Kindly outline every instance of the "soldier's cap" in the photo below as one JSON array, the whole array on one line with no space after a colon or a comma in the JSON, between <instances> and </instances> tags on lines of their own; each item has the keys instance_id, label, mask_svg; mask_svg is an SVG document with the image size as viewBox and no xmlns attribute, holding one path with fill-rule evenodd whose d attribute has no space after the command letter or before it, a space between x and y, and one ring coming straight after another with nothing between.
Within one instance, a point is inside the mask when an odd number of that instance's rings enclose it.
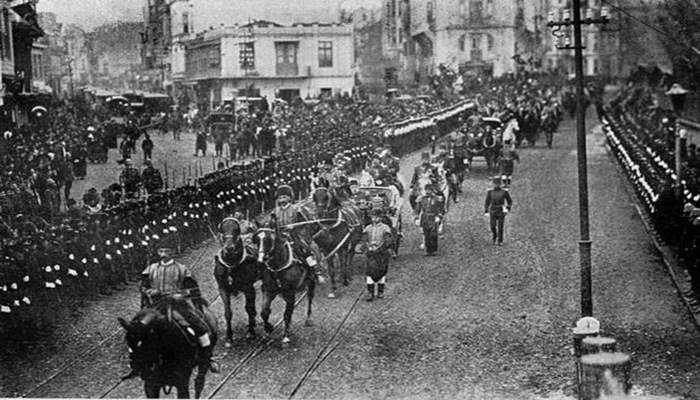
<instances>
[{"instance_id":1,"label":"soldier's cap","mask_svg":"<svg viewBox=\"0 0 700 400\"><path fill-rule=\"evenodd\" d=\"M383 213L381 208L373 208L370 213L371 216L382 216Z\"/></svg>"},{"instance_id":2,"label":"soldier's cap","mask_svg":"<svg viewBox=\"0 0 700 400\"><path fill-rule=\"evenodd\" d=\"M293 198L293 189L288 185L282 185L277 188L275 195L275 197L279 198L281 196L287 196Z\"/></svg>"},{"instance_id":3,"label":"soldier's cap","mask_svg":"<svg viewBox=\"0 0 700 400\"><path fill-rule=\"evenodd\" d=\"M502 181L501 177L497 176L492 178L492 182L495 183L501 184L502 182Z\"/></svg>"}]
</instances>

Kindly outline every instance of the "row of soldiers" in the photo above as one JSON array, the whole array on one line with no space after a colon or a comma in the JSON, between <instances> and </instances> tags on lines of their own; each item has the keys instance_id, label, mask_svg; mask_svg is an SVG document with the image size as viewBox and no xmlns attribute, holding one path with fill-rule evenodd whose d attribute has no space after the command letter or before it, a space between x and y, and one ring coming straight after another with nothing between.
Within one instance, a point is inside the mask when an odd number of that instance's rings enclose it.
<instances>
[{"instance_id":1,"label":"row of soldiers","mask_svg":"<svg viewBox=\"0 0 700 400\"><path fill-rule=\"evenodd\" d=\"M180 251L192 248L212 236L211 227L236 210L254 217L273 207L275 190L279 185L288 184L301 196L305 196L322 180L347 181L347 174L357 171L366 164L380 140L373 133L358 134L315 145L305 150L287 154L242 166L238 165L216 171L199 179L195 186L187 186L154 194L146 199L129 199L104 211L74 218L66 217L61 224L50 224L36 216L29 216L19 224L13 224L14 239L3 247L0 259L0 315L3 329L21 328L28 334L39 328L49 328L69 312L79 312L84 300L124 288L152 260L161 240L176 240ZM425 132L415 132L394 138L387 144L413 151L423 142L415 139ZM329 169L320 167L332 160L336 154L342 162Z\"/></svg>"}]
</instances>

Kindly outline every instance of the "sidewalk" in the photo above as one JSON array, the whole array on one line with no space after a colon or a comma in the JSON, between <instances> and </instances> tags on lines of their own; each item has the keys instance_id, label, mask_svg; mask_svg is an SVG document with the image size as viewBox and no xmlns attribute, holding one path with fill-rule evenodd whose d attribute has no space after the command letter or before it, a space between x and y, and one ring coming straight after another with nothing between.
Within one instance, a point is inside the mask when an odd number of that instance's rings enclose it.
<instances>
[{"instance_id":1,"label":"sidewalk","mask_svg":"<svg viewBox=\"0 0 700 400\"><path fill-rule=\"evenodd\" d=\"M605 147L609 156L613 161L620 181L623 185L629 196L654 246L657 250L663 261L680 295L692 317L697 327L700 328L700 302L697 296L692 289L690 276L682 266L675 247L664 243L660 240L650 220L650 216L641 205L633 188L631 183L613 153L606 139ZM598 124L591 130L602 130L602 125Z\"/></svg>"}]
</instances>

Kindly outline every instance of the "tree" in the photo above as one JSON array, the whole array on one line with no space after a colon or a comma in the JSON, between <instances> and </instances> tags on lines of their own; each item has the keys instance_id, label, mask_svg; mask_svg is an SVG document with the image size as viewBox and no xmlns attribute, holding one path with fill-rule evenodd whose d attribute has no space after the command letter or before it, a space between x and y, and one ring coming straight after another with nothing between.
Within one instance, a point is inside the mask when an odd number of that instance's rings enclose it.
<instances>
[{"instance_id":1,"label":"tree","mask_svg":"<svg viewBox=\"0 0 700 400\"><path fill-rule=\"evenodd\" d=\"M667 0L658 5L660 12L657 19L657 23L665 34L659 36L671 60L675 79L684 86L696 92L700 89L700 24L696 23L700 20L700 0Z\"/></svg>"}]
</instances>

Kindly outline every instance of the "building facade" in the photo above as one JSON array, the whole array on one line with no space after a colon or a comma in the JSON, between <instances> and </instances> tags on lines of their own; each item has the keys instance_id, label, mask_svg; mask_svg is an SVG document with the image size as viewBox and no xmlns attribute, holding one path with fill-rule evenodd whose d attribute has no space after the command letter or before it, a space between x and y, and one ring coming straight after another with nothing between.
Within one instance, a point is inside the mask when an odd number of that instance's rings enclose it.
<instances>
[{"instance_id":1,"label":"building facade","mask_svg":"<svg viewBox=\"0 0 700 400\"><path fill-rule=\"evenodd\" d=\"M193 38L183 41L185 49L185 73L184 84L192 86L195 90L200 107L213 108L244 93L258 93L269 98L280 98L289 101L294 99L345 94L351 95L354 84L353 26L343 24L296 24L285 26L265 21L258 21L241 26L221 27L196 34Z\"/></svg>"},{"instance_id":2,"label":"building facade","mask_svg":"<svg viewBox=\"0 0 700 400\"><path fill-rule=\"evenodd\" d=\"M591 76L597 75L620 76L623 72L623 66L621 52L620 32L623 24L616 12L611 11L611 23L604 25L582 25L583 59L584 75ZM548 34L544 45L547 50L544 55L543 66L544 70L558 70L570 75L574 75L574 55L572 50L557 50L557 44L564 45L567 39L573 44L573 31L569 29L560 31L562 35L558 40L554 35ZM561 19L565 10L571 10L572 4L571 0L548 0L546 13L553 12L556 19ZM600 0L582 0L581 15L585 16L589 8L595 10L596 16L604 3Z\"/></svg>"}]
</instances>

